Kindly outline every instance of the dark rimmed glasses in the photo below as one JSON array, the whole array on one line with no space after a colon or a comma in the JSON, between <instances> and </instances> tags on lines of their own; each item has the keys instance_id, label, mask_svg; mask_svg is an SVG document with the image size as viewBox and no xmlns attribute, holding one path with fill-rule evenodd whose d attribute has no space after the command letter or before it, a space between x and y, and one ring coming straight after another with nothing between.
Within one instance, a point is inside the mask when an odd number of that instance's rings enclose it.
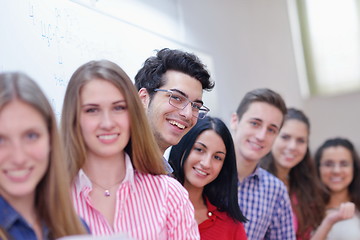
<instances>
[{"instance_id":1,"label":"dark rimmed glasses","mask_svg":"<svg viewBox=\"0 0 360 240\"><path fill-rule=\"evenodd\" d=\"M202 102L195 102L191 101L185 96L181 93L174 90L156 89L154 89L155 92L162 91L160 92L165 92L169 94L169 104L174 107L178 109L182 110L190 103L191 103L192 111L192 115L197 118L201 119L205 118L206 114L211 110L205 106L204 106Z\"/></svg>"}]
</instances>

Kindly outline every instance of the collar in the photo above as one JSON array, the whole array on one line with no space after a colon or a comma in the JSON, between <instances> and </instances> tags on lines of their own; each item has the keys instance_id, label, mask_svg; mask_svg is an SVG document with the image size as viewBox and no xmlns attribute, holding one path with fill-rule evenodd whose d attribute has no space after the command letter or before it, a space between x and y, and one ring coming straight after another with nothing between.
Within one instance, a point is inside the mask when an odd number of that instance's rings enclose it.
<instances>
[{"instance_id":1,"label":"collar","mask_svg":"<svg viewBox=\"0 0 360 240\"><path fill-rule=\"evenodd\" d=\"M167 174L171 174L175 171L173 169L166 158L164 156L163 159L165 170L167 173Z\"/></svg>"},{"instance_id":2,"label":"collar","mask_svg":"<svg viewBox=\"0 0 360 240\"><path fill-rule=\"evenodd\" d=\"M261 176L261 170L262 170L259 165L260 164L258 164L252 173L241 181L241 183L238 179L238 184L241 184L247 181L250 181L252 179L259 180Z\"/></svg>"},{"instance_id":3,"label":"collar","mask_svg":"<svg viewBox=\"0 0 360 240\"><path fill-rule=\"evenodd\" d=\"M6 230L7 231L9 231L16 222L19 221L29 226L30 227L26 221L2 196L0 196L0 211L1 215L0 222L0 226ZM43 237L44 236L49 236L49 230L46 226L44 222L42 220L41 224Z\"/></svg>"},{"instance_id":4,"label":"collar","mask_svg":"<svg viewBox=\"0 0 360 240\"><path fill-rule=\"evenodd\" d=\"M260 178L261 173L261 169L259 165L257 165L255 169L251 175L249 176L254 177L255 177L255 176L259 178Z\"/></svg>"},{"instance_id":5,"label":"collar","mask_svg":"<svg viewBox=\"0 0 360 240\"><path fill-rule=\"evenodd\" d=\"M124 179L120 185L121 186L124 184L129 184L131 190L132 189L134 188L134 170L130 157L126 152L125 154L125 166L126 170ZM78 189L77 193L79 196L81 192L87 188L91 190L92 188L92 184L90 180L82 169L80 169L78 173L77 178L75 179L75 183L76 189Z\"/></svg>"},{"instance_id":6,"label":"collar","mask_svg":"<svg viewBox=\"0 0 360 240\"><path fill-rule=\"evenodd\" d=\"M211 212L212 216L209 216L210 219L216 216L217 217L222 219L226 219L227 217L226 218L227 213L226 212L222 212L217 209L217 207L210 203L211 202L207 199L209 198L205 198L206 205L209 213Z\"/></svg>"},{"instance_id":7,"label":"collar","mask_svg":"<svg viewBox=\"0 0 360 240\"><path fill-rule=\"evenodd\" d=\"M23 220L23 219L19 213L2 197L0 195L0 210L2 218L1 216L0 220L0 226L7 230L10 229L13 224L19 219Z\"/></svg>"}]
</instances>

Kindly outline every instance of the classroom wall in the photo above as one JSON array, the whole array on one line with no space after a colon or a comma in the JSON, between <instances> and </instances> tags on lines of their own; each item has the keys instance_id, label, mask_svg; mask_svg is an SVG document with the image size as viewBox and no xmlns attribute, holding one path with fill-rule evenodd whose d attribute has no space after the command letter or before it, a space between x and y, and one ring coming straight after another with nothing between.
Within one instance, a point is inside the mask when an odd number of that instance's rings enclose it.
<instances>
[{"instance_id":1,"label":"classroom wall","mask_svg":"<svg viewBox=\"0 0 360 240\"><path fill-rule=\"evenodd\" d=\"M294 3L294 0L233 0L219 1L215 0L201 1L181 0L184 16L184 26L192 26L185 29L187 38L197 47L206 49L213 55L220 106L220 116L229 121L231 112L235 110L244 93L254 88L261 87L269 87L279 92L285 99L288 106L296 107L304 110L311 120L311 132L310 147L313 152L327 138L338 136L347 137L352 141L360 151L360 136L359 131L360 111L357 106L360 101L360 92L355 92L337 96L327 96L303 97L300 88L299 76L303 73L298 71L295 53L297 49L295 45L290 21L293 16L289 14Z\"/></svg>"},{"instance_id":2,"label":"classroom wall","mask_svg":"<svg viewBox=\"0 0 360 240\"><path fill-rule=\"evenodd\" d=\"M360 137L357 131L357 125L360 121L360 113L356 106L360 99L360 93L356 92L339 96L304 97L300 88L299 72L295 53L297 49L294 43L289 7L294 0L196 0L131 0L113 1L122 9L127 9L119 14L127 17L116 24L116 28L104 29L100 34L91 31L93 26L89 26L86 45L82 45L84 54L80 56L60 55L56 52L69 51L68 47L74 47L73 52L79 50L71 44L71 40L81 39L82 36L71 35L70 42L63 42L62 49L46 46L48 39L40 34L47 34L46 28L39 28L39 38L33 41L44 41L45 47L31 50L30 40L22 35L31 29L15 29L24 25L22 21L28 21L31 14L30 5L43 2L40 0L31 0L9 4L6 0L0 0L3 6L15 6L19 4L26 4L24 10L27 16L23 18L15 17L12 22L9 17L18 15L17 9L0 8L0 25L2 36L0 43L0 70L13 70L18 66L35 77L37 73L51 71L59 74L45 74L46 78L56 78L62 89L73 70L87 59L94 56L98 58L106 56L122 65L132 78L144 59L152 54L151 50L168 44L172 47L179 47L199 53L208 65L216 84L215 91L203 94L205 101L212 109L211 114L220 117L228 123L231 115L246 92L259 87L269 87L280 93L285 99L288 105L303 109L309 115L312 125L311 146L313 150L326 138L340 135L350 138L360 150ZM61 2L71 8L79 8L78 2L93 3L102 1L81 0L73 1L48 0L45 7L51 7ZM62 56L59 60L70 64L66 66L62 65L63 71L58 72L52 69L60 67L46 60L43 56L58 58ZM74 13L70 11L64 14L73 14L73 24L84 27L86 22L82 17L76 18ZM113 18L108 18L92 13L91 21L120 21ZM146 20L137 17L141 11L151 11L152 15ZM105 37L101 35L112 34L111 44L106 44ZM176 27L159 27L160 23L152 20L165 22ZM52 98L53 103L61 102L62 94ZM150 37L154 44L144 47L142 43L149 42ZM123 35L117 33L123 31L127 34L128 40L124 41ZM47 92L52 92L48 83L43 85ZM61 107L58 103L55 109L59 115ZM18 46L7 46L13 40ZM39 52L34 58L26 58L34 55ZM83 8L81 14L87 14ZM137 41L128 41L134 37ZM97 51L93 52L95 46ZM98 51L103 47L103 51Z\"/></svg>"}]
</instances>

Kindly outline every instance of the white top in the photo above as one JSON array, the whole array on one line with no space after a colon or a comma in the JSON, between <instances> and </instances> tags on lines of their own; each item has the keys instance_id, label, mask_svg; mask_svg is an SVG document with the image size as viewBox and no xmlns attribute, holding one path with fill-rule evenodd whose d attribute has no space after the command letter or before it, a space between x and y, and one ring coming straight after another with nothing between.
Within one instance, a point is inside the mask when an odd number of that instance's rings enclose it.
<instances>
[{"instance_id":1,"label":"white top","mask_svg":"<svg viewBox=\"0 0 360 240\"><path fill-rule=\"evenodd\" d=\"M356 211L353 217L349 219L337 222L338 223L334 224L328 235L327 240L360 240L360 212ZM331 212L329 211L335 211L333 210L328 210L327 213Z\"/></svg>"}]
</instances>

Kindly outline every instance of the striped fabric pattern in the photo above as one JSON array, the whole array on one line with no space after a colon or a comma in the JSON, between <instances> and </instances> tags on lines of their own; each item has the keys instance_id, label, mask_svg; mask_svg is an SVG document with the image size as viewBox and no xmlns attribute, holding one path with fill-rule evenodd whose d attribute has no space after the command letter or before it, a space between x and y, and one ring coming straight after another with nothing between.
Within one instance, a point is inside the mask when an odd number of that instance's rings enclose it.
<instances>
[{"instance_id":1,"label":"striped fabric pattern","mask_svg":"<svg viewBox=\"0 0 360 240\"><path fill-rule=\"evenodd\" d=\"M199 239L198 227L194 218L194 209L189 199L187 191L183 187L177 180L165 175L160 175L156 176L148 174L142 174L134 171L129 157L127 155L126 160L126 175L117 192L116 207L115 211L114 225L110 226L104 216L92 206L89 194L92 188L90 181L81 169L73 186L72 193L75 208L80 217L84 219L89 226L93 235L112 235L118 233L125 233L135 239Z\"/></svg>"}]
</instances>

